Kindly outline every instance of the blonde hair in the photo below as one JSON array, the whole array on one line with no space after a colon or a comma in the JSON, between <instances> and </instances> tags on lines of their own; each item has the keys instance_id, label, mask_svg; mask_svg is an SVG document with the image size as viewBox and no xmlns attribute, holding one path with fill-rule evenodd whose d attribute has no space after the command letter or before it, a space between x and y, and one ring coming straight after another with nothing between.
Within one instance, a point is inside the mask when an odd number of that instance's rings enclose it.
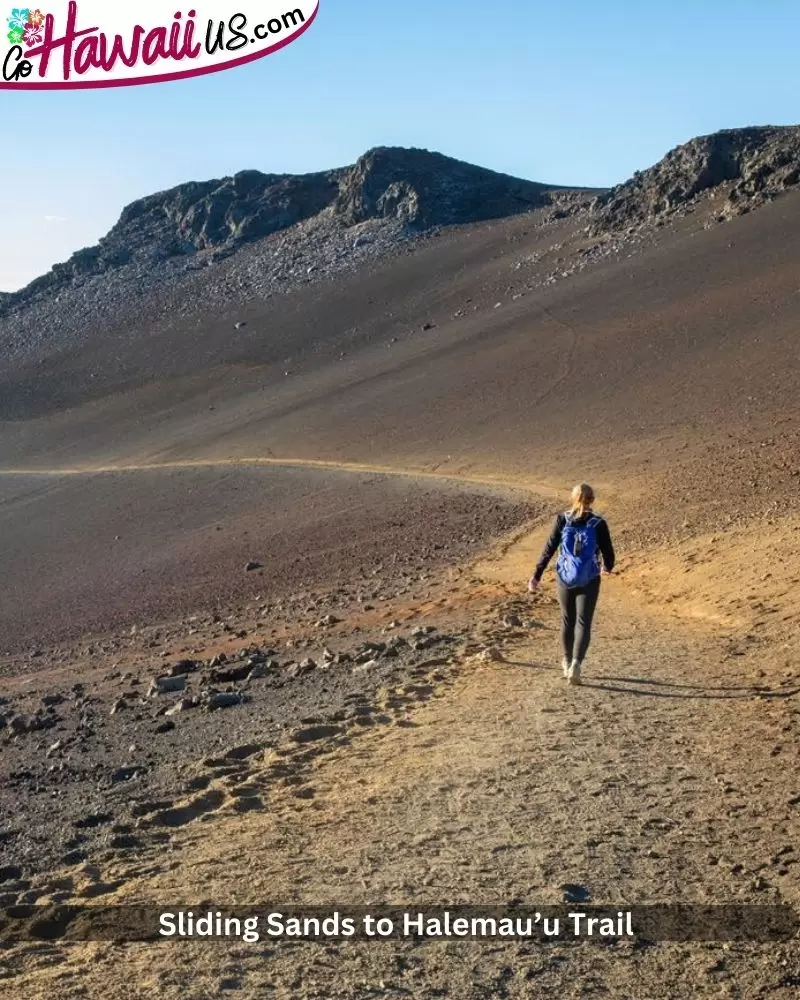
<instances>
[{"instance_id":1,"label":"blonde hair","mask_svg":"<svg viewBox=\"0 0 800 1000\"><path fill-rule=\"evenodd\" d=\"M573 487L571 495L572 502L571 513L573 517L579 517L584 515L590 510L595 498L594 491L590 485L583 483Z\"/></svg>"}]
</instances>

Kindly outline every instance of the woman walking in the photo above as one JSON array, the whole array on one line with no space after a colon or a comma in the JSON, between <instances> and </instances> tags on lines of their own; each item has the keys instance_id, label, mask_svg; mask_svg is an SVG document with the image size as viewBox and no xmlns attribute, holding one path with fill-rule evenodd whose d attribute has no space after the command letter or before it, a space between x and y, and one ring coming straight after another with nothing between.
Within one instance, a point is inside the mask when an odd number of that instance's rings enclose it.
<instances>
[{"instance_id":1,"label":"woman walking","mask_svg":"<svg viewBox=\"0 0 800 1000\"><path fill-rule=\"evenodd\" d=\"M545 570L555 552L560 551L557 563L557 592L562 614L561 636L563 649L562 667L564 676L573 685L580 685L582 666L590 643L592 622L600 591L601 567L608 573L612 572L615 562L615 555L608 526L605 520L593 511L594 491L587 483L573 488L571 509L558 517L528 586L531 593L538 587Z\"/></svg>"}]
</instances>

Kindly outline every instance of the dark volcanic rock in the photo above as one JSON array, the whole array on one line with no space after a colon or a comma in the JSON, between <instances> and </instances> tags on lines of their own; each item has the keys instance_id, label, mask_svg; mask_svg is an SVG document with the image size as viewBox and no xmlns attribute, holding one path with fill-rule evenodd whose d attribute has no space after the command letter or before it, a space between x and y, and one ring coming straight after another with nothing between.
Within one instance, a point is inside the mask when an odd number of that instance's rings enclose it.
<instances>
[{"instance_id":1,"label":"dark volcanic rock","mask_svg":"<svg viewBox=\"0 0 800 1000\"><path fill-rule=\"evenodd\" d=\"M697 138L672 150L655 166L637 173L628 181L599 196L593 207L594 220L590 229L594 235L654 222L679 214L700 195L721 187L725 194L719 213L721 219L743 214L779 193L798 184L800 177L800 126L774 127L768 126L723 131Z\"/></svg>"},{"instance_id":2,"label":"dark volcanic rock","mask_svg":"<svg viewBox=\"0 0 800 1000\"><path fill-rule=\"evenodd\" d=\"M143 230L145 235L158 234L167 253L178 254L256 240L316 215L334 200L338 191L336 172L298 176L265 174L252 170L238 173L234 177L200 183L190 183L140 200L125 208L117 225L105 240L115 243L120 235L124 239L136 229Z\"/></svg>"},{"instance_id":3,"label":"dark volcanic rock","mask_svg":"<svg viewBox=\"0 0 800 1000\"><path fill-rule=\"evenodd\" d=\"M354 166L301 176L266 174L251 169L223 179L187 183L143 198L126 207L118 222L97 246L83 249L19 292L0 295L0 317L19 312L34 303L54 298L75 287L82 287L90 277L123 271L129 294L141 294L170 275L208 265L231 255L240 248L314 219L346 229L369 220L393 221L415 230L508 216L549 203L551 187L503 175L438 154L418 149L380 148L366 153ZM305 273L315 270L315 264L308 264ZM364 235L363 246L373 242Z\"/></svg>"},{"instance_id":4,"label":"dark volcanic rock","mask_svg":"<svg viewBox=\"0 0 800 1000\"><path fill-rule=\"evenodd\" d=\"M435 153L414 149L377 148L365 154L352 169L341 172L335 210L350 224L377 218L394 218L405 223L422 227L467 223L513 215L547 204L546 186L500 174Z\"/></svg>"},{"instance_id":5,"label":"dark volcanic rock","mask_svg":"<svg viewBox=\"0 0 800 1000\"><path fill-rule=\"evenodd\" d=\"M213 683L238 683L248 678L253 670L252 664L248 661L243 664L225 669L216 669L212 671L209 680Z\"/></svg>"}]
</instances>

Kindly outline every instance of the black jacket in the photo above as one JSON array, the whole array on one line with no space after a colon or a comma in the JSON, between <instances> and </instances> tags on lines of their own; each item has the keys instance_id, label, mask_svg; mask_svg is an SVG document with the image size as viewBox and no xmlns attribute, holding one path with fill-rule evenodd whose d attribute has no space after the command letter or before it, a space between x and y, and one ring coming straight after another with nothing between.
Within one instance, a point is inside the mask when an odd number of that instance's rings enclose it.
<instances>
[{"instance_id":1,"label":"black jacket","mask_svg":"<svg viewBox=\"0 0 800 1000\"><path fill-rule=\"evenodd\" d=\"M615 555L607 522L601 516L590 511L582 517L574 519L574 523L579 526L588 522L592 517L597 518L599 522L596 529L597 542L606 571L611 572L615 564ZM534 572L534 577L537 581L541 579L549 562L560 546L563 529L566 523L567 515L563 513L557 516L553 529Z\"/></svg>"}]
</instances>

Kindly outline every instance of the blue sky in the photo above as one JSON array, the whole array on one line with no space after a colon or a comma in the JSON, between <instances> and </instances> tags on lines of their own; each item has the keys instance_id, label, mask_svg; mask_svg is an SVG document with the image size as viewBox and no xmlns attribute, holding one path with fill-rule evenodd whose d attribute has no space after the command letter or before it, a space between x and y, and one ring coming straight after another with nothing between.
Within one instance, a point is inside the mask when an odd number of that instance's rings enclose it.
<instances>
[{"instance_id":1,"label":"blue sky","mask_svg":"<svg viewBox=\"0 0 800 1000\"><path fill-rule=\"evenodd\" d=\"M297 43L251 65L202 78L160 85L102 91L41 93L0 91L4 141L0 147L0 179L5 195L0 252L0 290L14 290L82 246L91 245L114 224L123 206L136 198L187 180L222 176L246 168L283 172L302 172L347 164L374 145L416 145L536 180L590 186L608 186L657 161L669 148L698 134L749 124L800 122L800 3L780 0L678 0L668 5L653 0L544 2L536 0L403 0L321 0L318 21Z\"/></svg>"}]
</instances>

